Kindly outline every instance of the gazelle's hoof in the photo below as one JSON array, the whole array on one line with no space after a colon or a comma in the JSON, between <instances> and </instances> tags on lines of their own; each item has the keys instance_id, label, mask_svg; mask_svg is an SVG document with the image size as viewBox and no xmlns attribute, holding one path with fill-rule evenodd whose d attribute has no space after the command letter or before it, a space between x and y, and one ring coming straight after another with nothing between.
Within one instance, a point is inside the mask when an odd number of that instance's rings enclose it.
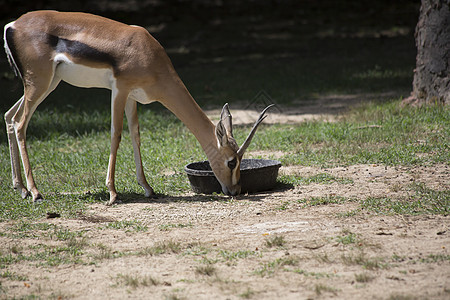
<instances>
[{"instance_id":1,"label":"gazelle's hoof","mask_svg":"<svg viewBox=\"0 0 450 300\"><path fill-rule=\"evenodd\" d=\"M13 188L18 191L20 192L22 199L23 199L27 198L30 194L30 193L25 186L21 183L17 182L18 183L14 183Z\"/></svg>"},{"instance_id":2,"label":"gazelle's hoof","mask_svg":"<svg viewBox=\"0 0 450 300\"><path fill-rule=\"evenodd\" d=\"M140 184L144 189L145 193L145 197L150 198L152 198L155 194L151 186L146 183L142 183L144 184Z\"/></svg>"},{"instance_id":3,"label":"gazelle's hoof","mask_svg":"<svg viewBox=\"0 0 450 300\"><path fill-rule=\"evenodd\" d=\"M21 194L22 199L23 199L27 198L30 194L28 190L26 188L22 188L20 192Z\"/></svg>"},{"instance_id":4,"label":"gazelle's hoof","mask_svg":"<svg viewBox=\"0 0 450 300\"><path fill-rule=\"evenodd\" d=\"M114 204L118 204L122 202L119 200L117 195L113 195L115 196L110 196L110 200L106 202L107 207L108 206L112 206Z\"/></svg>"},{"instance_id":5,"label":"gazelle's hoof","mask_svg":"<svg viewBox=\"0 0 450 300\"><path fill-rule=\"evenodd\" d=\"M152 194L147 196L146 194L146 198L153 199L158 199L158 195L155 193Z\"/></svg>"},{"instance_id":6,"label":"gazelle's hoof","mask_svg":"<svg viewBox=\"0 0 450 300\"><path fill-rule=\"evenodd\" d=\"M43 196L39 193L37 194L35 195L37 196L33 196L33 203L38 204L42 203L44 200Z\"/></svg>"},{"instance_id":7,"label":"gazelle's hoof","mask_svg":"<svg viewBox=\"0 0 450 300\"><path fill-rule=\"evenodd\" d=\"M157 198L157 195L155 194L153 190L149 191L147 191L145 192L145 196L146 198L155 199Z\"/></svg>"}]
</instances>

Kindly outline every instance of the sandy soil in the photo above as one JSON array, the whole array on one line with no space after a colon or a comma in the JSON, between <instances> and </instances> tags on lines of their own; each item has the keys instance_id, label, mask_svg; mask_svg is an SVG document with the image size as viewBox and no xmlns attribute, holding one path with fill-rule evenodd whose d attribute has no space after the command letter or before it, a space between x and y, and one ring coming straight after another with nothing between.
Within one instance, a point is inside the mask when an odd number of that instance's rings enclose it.
<instances>
[{"instance_id":1,"label":"sandy soil","mask_svg":"<svg viewBox=\"0 0 450 300\"><path fill-rule=\"evenodd\" d=\"M50 266L39 261L22 261L8 265L7 272L19 278L2 280L2 298L8 298L35 295L43 298L72 299L279 299L448 299L450 295L450 264L449 260L450 234L449 217L432 215L420 216L379 215L363 209L352 215L359 206L357 201L306 207L301 200L313 197L336 195L354 199L362 199L387 195L392 198L405 198L410 192L407 187L413 180L442 191L449 188L449 167L445 165L433 167L397 168L374 165L358 165L345 168L322 169L296 166L280 169L281 174L295 174L307 176L322 173L353 180L347 183L311 184L253 195L244 195L234 198L188 194L177 197L162 197L154 201L142 200L110 207L99 204L91 205L90 211L74 219L45 219L40 222L51 223L74 232L82 232L83 247L79 263L66 263ZM1 250L3 254L20 245L20 250L10 255L25 254L46 244L51 250L68 243L37 231L35 236L12 238L8 234L0 236ZM128 220L148 229L144 232L133 226L123 229L115 229L107 226L121 220ZM12 223L0 223L0 232L12 233ZM277 245L275 237L283 237Z\"/></svg>"}]
</instances>

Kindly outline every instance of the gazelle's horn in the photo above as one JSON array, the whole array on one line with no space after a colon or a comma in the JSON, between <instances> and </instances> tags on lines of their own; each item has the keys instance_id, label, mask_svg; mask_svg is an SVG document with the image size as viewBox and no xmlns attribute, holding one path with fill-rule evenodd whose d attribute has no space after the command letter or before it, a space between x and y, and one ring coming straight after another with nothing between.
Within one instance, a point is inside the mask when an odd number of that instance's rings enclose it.
<instances>
[{"instance_id":1,"label":"gazelle's horn","mask_svg":"<svg viewBox=\"0 0 450 300\"><path fill-rule=\"evenodd\" d=\"M272 104L268 106L267 106L261 113L259 117L253 126L252 130L251 131L245 141L239 149L237 153L241 158L250 144L253 137L259 125L267 116L265 116L266 111L270 108L274 106L276 104Z\"/></svg>"}]
</instances>

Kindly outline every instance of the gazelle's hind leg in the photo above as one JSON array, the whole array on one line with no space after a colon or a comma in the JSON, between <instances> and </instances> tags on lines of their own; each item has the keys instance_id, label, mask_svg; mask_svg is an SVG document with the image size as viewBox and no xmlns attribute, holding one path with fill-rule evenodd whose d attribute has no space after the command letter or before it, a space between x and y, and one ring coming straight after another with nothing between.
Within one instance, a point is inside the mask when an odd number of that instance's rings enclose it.
<instances>
[{"instance_id":1,"label":"gazelle's hind leg","mask_svg":"<svg viewBox=\"0 0 450 300\"><path fill-rule=\"evenodd\" d=\"M11 164L11 168L13 185L14 189L18 189L21 194L22 198L26 198L28 195L28 191L24 185L21 173L20 156L17 141L14 125L12 119L21 105L24 100L24 95L4 114L6 126L9 145Z\"/></svg>"},{"instance_id":2,"label":"gazelle's hind leg","mask_svg":"<svg viewBox=\"0 0 450 300\"><path fill-rule=\"evenodd\" d=\"M146 197L150 197L154 195L154 191L148 183L146 179L144 174L142 161L140 149L141 142L140 141L140 136L138 119L137 110L137 105L136 101L132 99L128 99L125 107L125 111L127 119L134 152L134 159L136 167L136 171L137 179L138 183L144 188Z\"/></svg>"},{"instance_id":3,"label":"gazelle's hind leg","mask_svg":"<svg viewBox=\"0 0 450 300\"><path fill-rule=\"evenodd\" d=\"M41 84L28 82L24 87L24 95L5 115L5 119L8 132L8 137L10 149L13 183L14 187L20 190L22 197L27 197L28 191L32 193L33 201L42 200L42 196L38 191L33 177L26 145L26 130L31 117L38 106L58 84L60 80L56 78L52 74L47 80L40 78ZM19 153L21 158L27 184L27 189L23 186L19 160Z\"/></svg>"}]
</instances>

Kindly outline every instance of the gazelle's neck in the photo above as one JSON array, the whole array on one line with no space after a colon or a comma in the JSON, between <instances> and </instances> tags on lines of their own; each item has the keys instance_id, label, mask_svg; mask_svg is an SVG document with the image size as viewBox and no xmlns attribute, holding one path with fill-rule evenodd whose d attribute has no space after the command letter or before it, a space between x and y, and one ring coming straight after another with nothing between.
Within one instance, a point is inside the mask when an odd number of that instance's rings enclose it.
<instances>
[{"instance_id":1,"label":"gazelle's neck","mask_svg":"<svg viewBox=\"0 0 450 300\"><path fill-rule=\"evenodd\" d=\"M212 122L195 101L181 81L177 85L175 89L173 84L170 89L164 92L165 96L160 102L173 113L174 113L177 118L181 120L194 135L207 155L209 161L211 161L217 153L218 149L215 133L215 126Z\"/></svg>"}]
</instances>

